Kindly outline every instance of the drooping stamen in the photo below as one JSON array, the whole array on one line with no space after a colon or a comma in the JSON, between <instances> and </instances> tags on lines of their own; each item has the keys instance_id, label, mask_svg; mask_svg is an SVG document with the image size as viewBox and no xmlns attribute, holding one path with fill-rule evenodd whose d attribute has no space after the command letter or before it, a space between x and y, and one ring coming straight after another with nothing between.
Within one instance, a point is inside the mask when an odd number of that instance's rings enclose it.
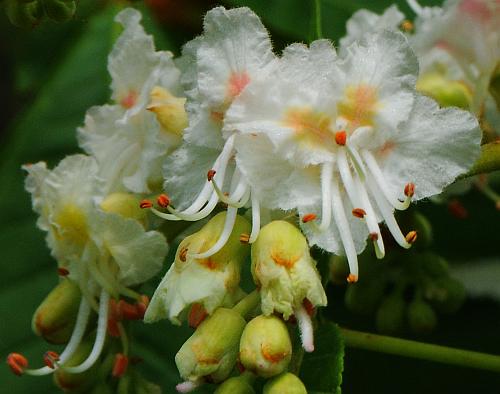
<instances>
[{"instance_id":1,"label":"drooping stamen","mask_svg":"<svg viewBox=\"0 0 500 394\"><path fill-rule=\"evenodd\" d=\"M399 201L395 197L391 195L389 186L387 184L384 176L376 160L372 154L367 150L362 150L361 154L366 163L366 164L377 184L379 188L389 203L395 208L399 210L404 210L408 208L412 198L407 196L404 202ZM414 185L413 188L414 191Z\"/></svg>"},{"instance_id":2,"label":"drooping stamen","mask_svg":"<svg viewBox=\"0 0 500 394\"><path fill-rule=\"evenodd\" d=\"M57 365L60 360L60 355L57 353L53 351L46 351L43 357L44 363L48 368L55 369Z\"/></svg>"},{"instance_id":3,"label":"drooping stamen","mask_svg":"<svg viewBox=\"0 0 500 394\"><path fill-rule=\"evenodd\" d=\"M405 235L405 239L409 244L413 244L417 239L417 231L413 230L409 232L408 232L406 236Z\"/></svg>"},{"instance_id":4,"label":"drooping stamen","mask_svg":"<svg viewBox=\"0 0 500 394\"><path fill-rule=\"evenodd\" d=\"M236 220L237 212L237 208L229 207L227 211L223 230L215 244L208 250L204 252L191 255L193 258L200 259L206 258L211 256L219 251L223 248L230 236L232 232Z\"/></svg>"},{"instance_id":5,"label":"drooping stamen","mask_svg":"<svg viewBox=\"0 0 500 394\"><path fill-rule=\"evenodd\" d=\"M301 219L303 223L307 223L312 221L316 219L317 217L317 215L312 213L308 213L310 214L305 214Z\"/></svg>"},{"instance_id":6,"label":"drooping stamen","mask_svg":"<svg viewBox=\"0 0 500 394\"><path fill-rule=\"evenodd\" d=\"M208 182L211 182L215 176L216 172L216 170L212 169L210 169L207 173L207 178Z\"/></svg>"},{"instance_id":7,"label":"drooping stamen","mask_svg":"<svg viewBox=\"0 0 500 394\"><path fill-rule=\"evenodd\" d=\"M337 156L337 164L341 177L343 185L351 202L352 206L360 206L361 204L357 190L351 172L347 158L347 154L345 149L339 149Z\"/></svg>"},{"instance_id":8,"label":"drooping stamen","mask_svg":"<svg viewBox=\"0 0 500 394\"><path fill-rule=\"evenodd\" d=\"M345 130L340 130L342 131L337 131L335 134L335 141L338 145L343 146L346 144L347 138L347 134Z\"/></svg>"},{"instance_id":9,"label":"drooping stamen","mask_svg":"<svg viewBox=\"0 0 500 394\"><path fill-rule=\"evenodd\" d=\"M367 214L365 210L361 208L354 208L352 211L353 216L357 217L358 218L363 219L366 215Z\"/></svg>"},{"instance_id":10,"label":"drooping stamen","mask_svg":"<svg viewBox=\"0 0 500 394\"><path fill-rule=\"evenodd\" d=\"M232 193L228 196L221 190L214 179L212 179L212 185L220 201L228 205L233 207L240 208L244 206L248 201L250 197L250 189L247 185L244 179L240 179L236 187ZM236 171L235 172L235 176L237 176Z\"/></svg>"},{"instance_id":11,"label":"drooping stamen","mask_svg":"<svg viewBox=\"0 0 500 394\"><path fill-rule=\"evenodd\" d=\"M195 213L191 214L186 214L173 208L168 205L167 210L172 214L162 214L161 212L157 212L153 207L152 211L158 216L164 218L168 220L175 220L196 221L200 220L208 216L213 210L217 204L219 200L217 193L214 190L209 201L201 210ZM170 218L174 215L175 219Z\"/></svg>"},{"instance_id":12,"label":"drooping stamen","mask_svg":"<svg viewBox=\"0 0 500 394\"><path fill-rule=\"evenodd\" d=\"M103 289L101 292L99 306L99 313L97 330L95 342L91 352L87 359L77 366L67 367L64 368L66 372L73 373L81 373L87 370L92 367L99 357L103 349L106 336L108 315L109 305L109 294Z\"/></svg>"},{"instance_id":13,"label":"drooping stamen","mask_svg":"<svg viewBox=\"0 0 500 394\"><path fill-rule=\"evenodd\" d=\"M157 204L162 207L165 208L170 205L170 198L165 194L160 194L157 198Z\"/></svg>"},{"instance_id":14,"label":"drooping stamen","mask_svg":"<svg viewBox=\"0 0 500 394\"><path fill-rule=\"evenodd\" d=\"M180 383L176 385L176 390L180 393L188 393L194 390L200 386L202 385L201 379L196 381L187 381Z\"/></svg>"},{"instance_id":15,"label":"drooping stamen","mask_svg":"<svg viewBox=\"0 0 500 394\"><path fill-rule=\"evenodd\" d=\"M346 145L347 152L355 170L361 180L364 181L366 176L367 171L359 154L355 148L350 145Z\"/></svg>"},{"instance_id":16,"label":"drooping stamen","mask_svg":"<svg viewBox=\"0 0 500 394\"><path fill-rule=\"evenodd\" d=\"M116 353L112 371L112 376L118 378L123 376L126 372L128 368L129 360L127 356L121 353Z\"/></svg>"},{"instance_id":17,"label":"drooping stamen","mask_svg":"<svg viewBox=\"0 0 500 394\"><path fill-rule=\"evenodd\" d=\"M140 203L139 206L141 209L145 209L152 208L153 206L153 202L147 199L143 199Z\"/></svg>"},{"instance_id":18,"label":"drooping stamen","mask_svg":"<svg viewBox=\"0 0 500 394\"><path fill-rule=\"evenodd\" d=\"M385 198L379 188L377 183L370 178L367 178L367 183L373 197L374 197L378 207L381 213L386 225L391 233L393 237L399 245L407 249L411 247L411 244L408 243L402 233L394 217L393 208Z\"/></svg>"},{"instance_id":19,"label":"drooping stamen","mask_svg":"<svg viewBox=\"0 0 500 394\"><path fill-rule=\"evenodd\" d=\"M351 273L356 276L358 276L358 264L357 255L349 224L348 220L346 216L338 184L335 178L332 183L332 200L333 216L336 224L339 230L340 236L346 255Z\"/></svg>"},{"instance_id":20,"label":"drooping stamen","mask_svg":"<svg viewBox=\"0 0 500 394\"><path fill-rule=\"evenodd\" d=\"M9 367L13 373L19 376L21 376L24 372L28 365L28 360L22 355L18 353L10 353L7 357L6 361Z\"/></svg>"},{"instance_id":21,"label":"drooping stamen","mask_svg":"<svg viewBox=\"0 0 500 394\"><path fill-rule=\"evenodd\" d=\"M297 320L301 338L302 346L306 352L314 352L314 335L311 317L307 312L303 305L302 305L294 310L294 314Z\"/></svg>"},{"instance_id":22,"label":"drooping stamen","mask_svg":"<svg viewBox=\"0 0 500 394\"><path fill-rule=\"evenodd\" d=\"M415 0L407 0L407 3L408 5L412 10L415 14L420 15L423 13L423 9L421 5Z\"/></svg>"},{"instance_id":23,"label":"drooping stamen","mask_svg":"<svg viewBox=\"0 0 500 394\"><path fill-rule=\"evenodd\" d=\"M358 280L358 276L355 275L351 273L351 274L348 275L347 280L348 283L356 283Z\"/></svg>"},{"instance_id":24,"label":"drooping stamen","mask_svg":"<svg viewBox=\"0 0 500 394\"><path fill-rule=\"evenodd\" d=\"M319 231L324 231L328 229L330 225L332 213L331 212L331 206L332 202L331 197L331 187L333 172L333 162L327 162L322 165L321 170L321 178L322 200L322 212L321 223L319 226Z\"/></svg>"},{"instance_id":25,"label":"drooping stamen","mask_svg":"<svg viewBox=\"0 0 500 394\"><path fill-rule=\"evenodd\" d=\"M249 241L250 244L256 241L260 231L260 204L259 200L254 192L251 193L252 211L252 228L250 236Z\"/></svg>"}]
</instances>

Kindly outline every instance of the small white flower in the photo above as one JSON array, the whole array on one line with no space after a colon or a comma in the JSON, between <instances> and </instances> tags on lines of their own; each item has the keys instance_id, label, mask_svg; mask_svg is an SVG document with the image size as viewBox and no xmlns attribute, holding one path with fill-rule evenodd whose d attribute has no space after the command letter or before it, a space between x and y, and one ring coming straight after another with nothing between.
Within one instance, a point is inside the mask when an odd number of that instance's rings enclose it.
<instances>
[{"instance_id":1,"label":"small white flower","mask_svg":"<svg viewBox=\"0 0 500 394\"><path fill-rule=\"evenodd\" d=\"M155 51L152 37L146 34L140 23L141 15L137 10L127 9L116 15L116 20L123 25L124 29L108 58L108 69L112 78L111 88L114 104L94 107L87 112L84 126L78 129L78 140L82 148L97 159L100 169L100 176L106 180L106 193L123 190L144 193L160 189L162 180L161 167L167 154L179 145L185 116L180 79L180 72L174 64L171 52ZM170 118L164 116L165 108Z\"/></svg>"},{"instance_id":2,"label":"small white flower","mask_svg":"<svg viewBox=\"0 0 500 394\"><path fill-rule=\"evenodd\" d=\"M384 221L396 241L403 247L408 248L416 235L412 232L405 237L394 219L393 209L407 209L412 198L419 199L438 193L471 165L479 153L480 134L477 122L469 113L454 109L440 110L432 100L416 95L415 82L418 69L416 60L404 36L400 33L386 31L372 34L346 48L346 56L336 61L333 48L325 41L314 42L310 48L295 44L285 50L279 69L270 76L253 82L233 103L226 115L225 126L245 134L236 138L237 164L262 205L271 208L298 209L303 221L302 226L310 242L334 253L347 255L351 272L350 281L358 277L357 255L364 249L367 236L373 241L379 258L384 256L384 246L378 223ZM312 218L321 218L318 225Z\"/></svg>"}]
</instances>

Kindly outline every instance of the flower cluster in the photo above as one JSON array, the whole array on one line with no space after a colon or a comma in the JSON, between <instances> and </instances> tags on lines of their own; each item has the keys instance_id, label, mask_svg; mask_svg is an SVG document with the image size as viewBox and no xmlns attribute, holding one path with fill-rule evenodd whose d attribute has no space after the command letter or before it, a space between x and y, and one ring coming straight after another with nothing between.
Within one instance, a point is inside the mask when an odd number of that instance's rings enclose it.
<instances>
[{"instance_id":1,"label":"flower cluster","mask_svg":"<svg viewBox=\"0 0 500 394\"><path fill-rule=\"evenodd\" d=\"M498 15L495 4L479 0L450 1L443 10L422 8L413 0L409 3L419 15L415 24L418 34L410 35L410 24L394 5L381 16L362 10L353 16L337 51L329 40L290 44L279 57L274 53L267 29L249 8L214 8L205 15L203 34L186 44L177 60L168 52L156 51L151 37L144 33L137 10L125 9L115 18L124 28L107 61L111 80L111 104L90 108L78 133L79 144L88 155L67 156L53 171L43 163L25 166L28 173L26 185L60 273L75 286L80 304L66 349L60 356L52 352L45 357L46 367L30 371L23 356L13 352L8 362L15 373L46 374L62 369L66 373L81 373L95 365L105 346L106 332L125 341L124 319L142 319L151 322L167 318L176 325L186 320L197 329L178 352L175 360L184 381L176 388L186 393L206 381L223 382L220 393L234 386L249 387L252 373L271 379L264 390L277 392L291 381L299 392L306 392L301 382L287 371L293 350L288 330L297 322L304 350L314 351L312 315L328 302L310 247L315 245L327 252L346 257L349 265L348 283L358 281L358 256L371 241L378 259L385 256L384 236L389 233L400 246L407 249L417 240L417 231L401 232L394 211L407 209L411 202L438 194L474 163L480 151L481 131L474 113L492 97L485 89L498 60ZM135 288L160 271L168 248L155 216L169 221L202 222L203 226L180 242L172 264L150 301ZM78 366L67 364L84 338L92 309L98 313L97 333L89 356ZM437 73L443 78L460 79L450 93L455 104L465 97L467 110L443 105L446 94L427 81ZM464 18L464 27L481 24L477 38L447 33L457 18ZM240 284L241 269L249 259L255 290L247 294ZM116 357L113 375L123 376L128 361L126 345ZM238 361L251 374L227 380ZM443 73L439 61L450 67ZM446 23L435 24L434 18L442 18Z\"/></svg>"}]
</instances>

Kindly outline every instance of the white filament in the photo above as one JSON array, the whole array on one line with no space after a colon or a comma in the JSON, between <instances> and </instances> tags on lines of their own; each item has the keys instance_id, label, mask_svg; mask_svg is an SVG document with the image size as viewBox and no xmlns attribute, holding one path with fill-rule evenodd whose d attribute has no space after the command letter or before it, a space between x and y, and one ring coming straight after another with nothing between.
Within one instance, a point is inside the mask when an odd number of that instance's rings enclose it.
<instances>
[{"instance_id":1,"label":"white filament","mask_svg":"<svg viewBox=\"0 0 500 394\"><path fill-rule=\"evenodd\" d=\"M251 191L252 213L252 228L251 233L249 238L249 242L250 244L256 241L260 231L260 205L259 200L253 191L252 193Z\"/></svg>"},{"instance_id":2,"label":"white filament","mask_svg":"<svg viewBox=\"0 0 500 394\"><path fill-rule=\"evenodd\" d=\"M176 385L176 390L180 393L188 393L194 390L199 387L202 383L199 381L186 381Z\"/></svg>"},{"instance_id":3,"label":"white filament","mask_svg":"<svg viewBox=\"0 0 500 394\"><path fill-rule=\"evenodd\" d=\"M331 187L333 171L333 162L327 162L322 165L321 172L321 178L322 200L322 216L321 223L319 227L319 231L324 231L329 228L331 221L331 206L332 202L331 197Z\"/></svg>"},{"instance_id":4,"label":"white filament","mask_svg":"<svg viewBox=\"0 0 500 394\"><path fill-rule=\"evenodd\" d=\"M294 314L297 320L301 338L302 346L306 352L314 352L314 333L311 318L305 309L302 305L294 310Z\"/></svg>"}]
</instances>

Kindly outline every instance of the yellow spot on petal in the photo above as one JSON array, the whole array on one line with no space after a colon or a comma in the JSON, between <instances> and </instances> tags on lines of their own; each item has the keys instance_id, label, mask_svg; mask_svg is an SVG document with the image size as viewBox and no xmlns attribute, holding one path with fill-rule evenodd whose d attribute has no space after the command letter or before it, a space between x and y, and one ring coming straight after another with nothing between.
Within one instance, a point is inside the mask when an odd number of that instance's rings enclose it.
<instances>
[{"instance_id":1,"label":"yellow spot on petal","mask_svg":"<svg viewBox=\"0 0 500 394\"><path fill-rule=\"evenodd\" d=\"M330 116L324 113L315 111L310 108L293 107L287 111L283 123L288 127L294 129L297 138L300 142L311 145L333 145L335 141L335 133L330 127L332 120Z\"/></svg>"},{"instance_id":2,"label":"yellow spot on petal","mask_svg":"<svg viewBox=\"0 0 500 394\"><path fill-rule=\"evenodd\" d=\"M73 204L67 204L61 208L54 218L54 222L53 227L56 238L62 241L69 241L81 245L86 244L88 237L87 221L85 215L80 208Z\"/></svg>"},{"instance_id":3,"label":"yellow spot on petal","mask_svg":"<svg viewBox=\"0 0 500 394\"><path fill-rule=\"evenodd\" d=\"M362 126L373 126L373 119L380 106L378 99L377 92L375 88L371 86L363 84L354 86L350 86L345 89L344 95L344 99L339 103L337 107L339 115L348 120L352 129Z\"/></svg>"}]
</instances>

